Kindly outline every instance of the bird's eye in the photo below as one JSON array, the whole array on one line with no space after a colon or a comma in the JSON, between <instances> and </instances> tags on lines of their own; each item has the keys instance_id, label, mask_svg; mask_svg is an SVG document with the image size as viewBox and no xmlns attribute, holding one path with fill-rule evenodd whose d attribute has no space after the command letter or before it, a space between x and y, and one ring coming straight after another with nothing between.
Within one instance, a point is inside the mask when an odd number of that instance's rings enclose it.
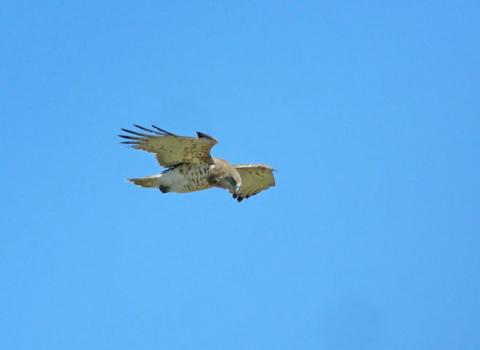
<instances>
[{"instance_id":1,"label":"bird's eye","mask_svg":"<svg viewBox=\"0 0 480 350\"><path fill-rule=\"evenodd\" d=\"M232 177L227 177L226 180L230 185L235 186L237 185L235 179Z\"/></svg>"}]
</instances>

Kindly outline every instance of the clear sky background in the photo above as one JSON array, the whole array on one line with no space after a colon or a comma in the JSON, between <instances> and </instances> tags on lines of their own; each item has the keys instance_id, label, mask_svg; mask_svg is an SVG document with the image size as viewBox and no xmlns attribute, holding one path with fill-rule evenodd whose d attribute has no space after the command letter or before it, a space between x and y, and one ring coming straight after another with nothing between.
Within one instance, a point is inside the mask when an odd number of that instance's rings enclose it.
<instances>
[{"instance_id":1,"label":"clear sky background","mask_svg":"<svg viewBox=\"0 0 480 350\"><path fill-rule=\"evenodd\" d=\"M480 6L478 1L359 1L129 1L6 1L0 8L1 217L0 222L0 349L263 349L458 349L480 349L480 164ZM178 134L193 135L198 129L220 140L212 154L236 163L261 162L276 167L277 187L238 204L225 192L217 189L185 195L162 194L156 190L140 189L125 182L124 178L153 174L160 171L152 156L118 144L119 129L134 123L159 126Z\"/></svg>"}]
</instances>

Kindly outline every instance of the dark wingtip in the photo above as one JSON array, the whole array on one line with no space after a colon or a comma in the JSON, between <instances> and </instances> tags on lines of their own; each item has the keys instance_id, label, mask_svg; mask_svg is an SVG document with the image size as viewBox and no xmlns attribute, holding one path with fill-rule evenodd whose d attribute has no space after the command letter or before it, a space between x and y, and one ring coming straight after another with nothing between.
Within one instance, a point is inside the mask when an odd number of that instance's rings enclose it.
<instances>
[{"instance_id":1,"label":"dark wingtip","mask_svg":"<svg viewBox=\"0 0 480 350\"><path fill-rule=\"evenodd\" d=\"M121 128L122 131L130 135L132 135L139 136L143 138L147 138L156 137L156 135L163 136L171 135L172 136L177 136L169 132L159 128L154 125L152 125L152 127L157 130L154 130L150 129L137 124L133 124L133 126L143 131L145 131L152 134L148 134L141 132L135 131L124 128ZM128 138L124 135L117 135L124 138Z\"/></svg>"},{"instance_id":2,"label":"dark wingtip","mask_svg":"<svg viewBox=\"0 0 480 350\"><path fill-rule=\"evenodd\" d=\"M140 141L144 140L142 138L126 135L118 135L119 137L130 140Z\"/></svg>"},{"instance_id":3,"label":"dark wingtip","mask_svg":"<svg viewBox=\"0 0 480 350\"><path fill-rule=\"evenodd\" d=\"M174 136L178 136L174 134L158 127L152 124L152 127L157 130L164 134L165 135Z\"/></svg>"},{"instance_id":4,"label":"dark wingtip","mask_svg":"<svg viewBox=\"0 0 480 350\"><path fill-rule=\"evenodd\" d=\"M216 142L218 141L212 137L211 136L201 132L197 131L197 136L200 138L204 138L212 140Z\"/></svg>"},{"instance_id":5,"label":"dark wingtip","mask_svg":"<svg viewBox=\"0 0 480 350\"><path fill-rule=\"evenodd\" d=\"M159 135L161 134L157 132L157 131L146 128L137 124L132 124L136 127L142 130L152 133Z\"/></svg>"},{"instance_id":6,"label":"dark wingtip","mask_svg":"<svg viewBox=\"0 0 480 350\"><path fill-rule=\"evenodd\" d=\"M153 133L153 135L149 134L147 134L143 133L122 128L121 130L130 134L137 135L135 136L140 136L145 138L156 137L154 136L160 134L153 131L145 130Z\"/></svg>"}]
</instances>

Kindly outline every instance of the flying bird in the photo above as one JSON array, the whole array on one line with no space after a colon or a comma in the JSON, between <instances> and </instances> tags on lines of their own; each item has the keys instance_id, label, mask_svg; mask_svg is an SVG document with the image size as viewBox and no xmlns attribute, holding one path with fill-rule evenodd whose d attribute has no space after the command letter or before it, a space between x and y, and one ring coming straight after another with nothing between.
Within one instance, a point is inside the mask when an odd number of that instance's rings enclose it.
<instances>
[{"instance_id":1,"label":"flying bird","mask_svg":"<svg viewBox=\"0 0 480 350\"><path fill-rule=\"evenodd\" d=\"M252 164L232 165L223 159L211 157L210 152L212 148L217 142L214 138L201 132L197 132L197 137L179 136L152 125L152 129L133 124L139 130L135 131L124 129L120 129L127 134L117 135L126 140L121 143L130 145L135 149L147 151L154 154L160 166L167 168L162 173L141 178L126 179L136 185L147 188L157 188L163 193L173 192L178 193L187 193L216 187L229 191L233 198L239 202L275 185L275 181L272 168L263 164Z\"/></svg>"}]
</instances>

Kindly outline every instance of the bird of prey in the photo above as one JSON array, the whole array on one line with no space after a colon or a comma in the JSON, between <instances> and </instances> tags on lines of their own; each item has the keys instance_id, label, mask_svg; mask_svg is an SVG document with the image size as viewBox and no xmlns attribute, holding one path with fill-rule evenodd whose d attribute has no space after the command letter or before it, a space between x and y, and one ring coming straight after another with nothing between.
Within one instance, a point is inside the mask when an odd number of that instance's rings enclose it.
<instances>
[{"instance_id":1,"label":"bird of prey","mask_svg":"<svg viewBox=\"0 0 480 350\"><path fill-rule=\"evenodd\" d=\"M234 199L239 202L275 185L275 181L272 168L262 164L254 164L232 165L223 159L211 157L210 150L217 142L214 138L201 132L197 132L197 137L179 136L152 125L152 129L133 124L138 130L134 131L126 129L120 129L127 134L117 135L126 140L121 143L130 145L135 149L143 150L154 154L159 164L166 169L162 173L147 177L126 179L132 183L139 186L149 188L158 188L163 193L171 192L180 193L187 193L216 187L228 190Z\"/></svg>"}]
</instances>

